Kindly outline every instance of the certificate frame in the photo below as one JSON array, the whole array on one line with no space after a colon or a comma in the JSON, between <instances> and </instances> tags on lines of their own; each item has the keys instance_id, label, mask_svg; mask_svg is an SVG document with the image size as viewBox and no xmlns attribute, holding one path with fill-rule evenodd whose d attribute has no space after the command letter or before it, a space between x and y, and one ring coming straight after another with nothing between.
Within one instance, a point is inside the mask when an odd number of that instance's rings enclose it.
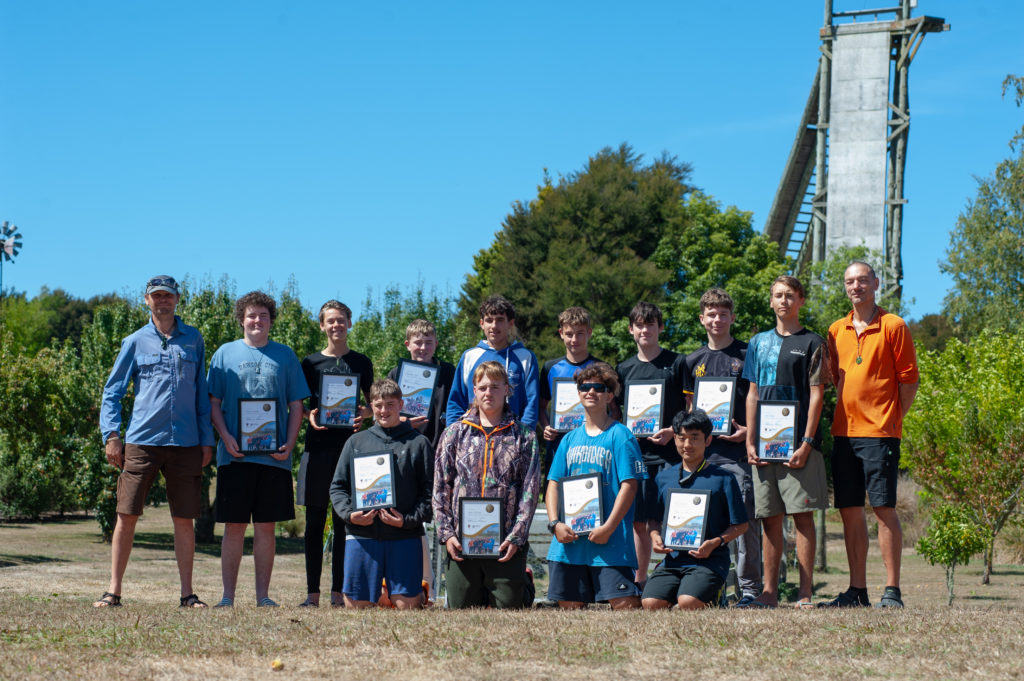
<instances>
[{"instance_id":1,"label":"certificate frame","mask_svg":"<svg viewBox=\"0 0 1024 681\"><path fill-rule=\"evenodd\" d=\"M584 424L585 420L585 410L579 395L579 391L575 379L562 377L552 379L552 397L550 407L549 423L554 430L560 433L567 433Z\"/></svg>"},{"instance_id":2,"label":"certificate frame","mask_svg":"<svg viewBox=\"0 0 1024 681\"><path fill-rule=\"evenodd\" d=\"M635 437L649 437L661 430L665 403L666 380L662 379L650 380L631 381L626 383L623 402L624 406L623 413L624 423Z\"/></svg>"},{"instance_id":3,"label":"certificate frame","mask_svg":"<svg viewBox=\"0 0 1024 681\"><path fill-rule=\"evenodd\" d=\"M325 371L321 373L320 378L317 421L320 426L331 428L354 429L358 421L358 409L360 386L360 376L354 373ZM336 399L340 395L340 399Z\"/></svg>"},{"instance_id":4,"label":"certificate frame","mask_svg":"<svg viewBox=\"0 0 1024 681\"><path fill-rule=\"evenodd\" d=\"M662 539L664 547L674 550L697 550L706 541L707 519L707 512L710 500L710 491L693 489L671 488L665 491L665 508L662 524Z\"/></svg>"},{"instance_id":5,"label":"certificate frame","mask_svg":"<svg viewBox=\"0 0 1024 681\"><path fill-rule=\"evenodd\" d=\"M397 375L397 382L403 394L403 405L400 414L410 417L430 416L430 406L439 380L440 370L440 365L415 361L403 358L399 360Z\"/></svg>"},{"instance_id":6,"label":"certificate frame","mask_svg":"<svg viewBox=\"0 0 1024 681\"><path fill-rule=\"evenodd\" d=\"M788 462L792 457L797 447L797 429L800 404L795 401L784 401L764 400L757 403L757 455L762 461L773 462Z\"/></svg>"},{"instance_id":7,"label":"certificate frame","mask_svg":"<svg viewBox=\"0 0 1024 681\"><path fill-rule=\"evenodd\" d=\"M387 450L353 456L351 463L351 483L352 507L354 511L366 511L391 508L395 506L394 467L395 459L392 451Z\"/></svg>"},{"instance_id":8,"label":"certificate frame","mask_svg":"<svg viewBox=\"0 0 1024 681\"><path fill-rule=\"evenodd\" d=\"M730 435L732 431L732 423L735 409L737 377L698 377L695 382L693 403L695 408L703 409L712 421L712 435Z\"/></svg>"},{"instance_id":9,"label":"certificate frame","mask_svg":"<svg viewBox=\"0 0 1024 681\"><path fill-rule=\"evenodd\" d=\"M238 431L236 443L241 454L246 455L266 454L277 453L278 442L277 421L277 400L272 398L239 398L237 406L238 412ZM254 419L260 418L258 424Z\"/></svg>"},{"instance_id":10,"label":"certificate frame","mask_svg":"<svg viewBox=\"0 0 1024 681\"><path fill-rule=\"evenodd\" d=\"M602 484L600 472L564 477L558 481L558 503L559 519L580 537L588 536L592 530L602 525L605 519L602 498Z\"/></svg>"},{"instance_id":11,"label":"certificate frame","mask_svg":"<svg viewBox=\"0 0 1024 681\"><path fill-rule=\"evenodd\" d=\"M491 497L459 497L459 540L462 547L462 556L468 558L481 558L496 559L500 557L500 546L505 540L505 511L501 498Z\"/></svg>"}]
</instances>

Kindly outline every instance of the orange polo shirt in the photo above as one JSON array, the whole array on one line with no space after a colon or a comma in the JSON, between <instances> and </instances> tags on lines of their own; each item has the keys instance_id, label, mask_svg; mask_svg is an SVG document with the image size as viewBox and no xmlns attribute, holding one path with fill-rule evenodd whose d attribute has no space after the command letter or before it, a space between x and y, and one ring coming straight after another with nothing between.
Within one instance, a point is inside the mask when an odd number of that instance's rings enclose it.
<instances>
[{"instance_id":1,"label":"orange polo shirt","mask_svg":"<svg viewBox=\"0 0 1024 681\"><path fill-rule=\"evenodd\" d=\"M918 382L919 376L915 350L908 328L902 319L879 308L879 312L859 337L853 327L853 312L831 324L828 334L830 373L839 393L831 433L836 436L859 437L901 437L903 416L899 398L899 385Z\"/></svg>"}]
</instances>

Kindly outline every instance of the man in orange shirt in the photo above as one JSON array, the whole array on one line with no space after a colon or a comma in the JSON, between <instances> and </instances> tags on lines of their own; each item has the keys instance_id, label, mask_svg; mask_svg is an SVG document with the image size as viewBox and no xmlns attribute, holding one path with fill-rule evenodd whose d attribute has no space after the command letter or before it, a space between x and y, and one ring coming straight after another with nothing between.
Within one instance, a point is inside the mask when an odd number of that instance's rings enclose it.
<instances>
[{"instance_id":1,"label":"man in orange shirt","mask_svg":"<svg viewBox=\"0 0 1024 681\"><path fill-rule=\"evenodd\" d=\"M838 395L832 430L835 440L832 456L833 483L836 507L840 509L850 572L850 588L833 600L818 604L823 607L854 607L870 605L866 587L867 529L864 506L865 492L878 520L878 541L888 575L885 590L877 607L903 607L899 585L902 548L902 531L896 511L898 470L903 419L913 403L918 387L918 370L914 346L907 326L901 318L878 307L875 301L879 281L872 267L865 262L853 261L844 272L844 288L853 306L852 313L831 324L828 333L830 369Z\"/></svg>"}]
</instances>

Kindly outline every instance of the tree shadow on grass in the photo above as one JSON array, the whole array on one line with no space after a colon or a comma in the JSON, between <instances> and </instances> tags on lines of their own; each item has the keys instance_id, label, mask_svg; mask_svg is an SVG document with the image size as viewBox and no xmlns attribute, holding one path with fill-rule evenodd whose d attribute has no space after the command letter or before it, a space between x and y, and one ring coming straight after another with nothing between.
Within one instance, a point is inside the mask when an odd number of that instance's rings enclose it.
<instances>
[{"instance_id":1,"label":"tree shadow on grass","mask_svg":"<svg viewBox=\"0 0 1024 681\"><path fill-rule=\"evenodd\" d=\"M68 562L67 560L48 556L33 555L0 554L0 568L12 567L14 566L61 562Z\"/></svg>"},{"instance_id":2,"label":"tree shadow on grass","mask_svg":"<svg viewBox=\"0 0 1024 681\"><path fill-rule=\"evenodd\" d=\"M153 550L159 550L173 552L173 532L136 532L134 540L134 547ZM277 537L276 544L276 554L280 555L304 553L304 544L302 538ZM196 553L214 557L219 557L221 553L220 535L214 543L196 543ZM252 538L248 536L245 540L244 550L247 555L252 553Z\"/></svg>"},{"instance_id":3,"label":"tree shadow on grass","mask_svg":"<svg viewBox=\"0 0 1024 681\"><path fill-rule=\"evenodd\" d=\"M1010 600L1008 597L995 595L986 595L970 594L972 595L961 596L957 595L957 599L980 601L1006 601Z\"/></svg>"}]
</instances>

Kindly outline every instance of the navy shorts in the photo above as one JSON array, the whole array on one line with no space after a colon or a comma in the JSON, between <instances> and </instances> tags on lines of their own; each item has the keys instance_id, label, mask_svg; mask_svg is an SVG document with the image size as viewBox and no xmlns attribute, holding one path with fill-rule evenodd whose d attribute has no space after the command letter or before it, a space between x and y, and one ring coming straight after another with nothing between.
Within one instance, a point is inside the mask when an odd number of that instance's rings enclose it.
<instances>
[{"instance_id":1,"label":"navy shorts","mask_svg":"<svg viewBox=\"0 0 1024 681\"><path fill-rule=\"evenodd\" d=\"M590 603L607 602L614 599L639 595L639 590L634 582L635 568L624 566L591 566L571 564L555 561L548 561L549 577L548 600Z\"/></svg>"},{"instance_id":2,"label":"navy shorts","mask_svg":"<svg viewBox=\"0 0 1024 681\"><path fill-rule=\"evenodd\" d=\"M660 497L656 479L657 474L666 466L663 462L658 464L645 464L648 476L646 480L639 480L637 491L633 504L634 515L632 519L634 523L652 520L660 522L663 518L663 505Z\"/></svg>"},{"instance_id":3,"label":"navy shorts","mask_svg":"<svg viewBox=\"0 0 1024 681\"><path fill-rule=\"evenodd\" d=\"M832 469L835 507L839 508L863 506L866 493L870 506L875 507L895 507L897 500L897 485L900 454L900 438L854 438L837 436L834 440L832 459Z\"/></svg>"},{"instance_id":4,"label":"navy shorts","mask_svg":"<svg viewBox=\"0 0 1024 681\"><path fill-rule=\"evenodd\" d=\"M293 478L289 469L249 462L233 462L220 466L217 471L216 482L215 521L222 523L257 523L286 521L294 518Z\"/></svg>"},{"instance_id":5,"label":"navy shorts","mask_svg":"<svg viewBox=\"0 0 1024 681\"><path fill-rule=\"evenodd\" d=\"M691 565L680 567L666 567L663 561L650 576L643 590L643 599L654 598L676 605L680 596L686 595L691 596L705 603L710 603L716 599L724 583L724 579L708 567L701 565Z\"/></svg>"},{"instance_id":6,"label":"navy shorts","mask_svg":"<svg viewBox=\"0 0 1024 681\"><path fill-rule=\"evenodd\" d=\"M380 597L383 581L387 580L389 595L411 597L423 593L422 582L423 571L422 540L419 536L405 539L382 540L360 537L349 534L345 542L344 577L343 593L352 600L376 602Z\"/></svg>"}]
</instances>

